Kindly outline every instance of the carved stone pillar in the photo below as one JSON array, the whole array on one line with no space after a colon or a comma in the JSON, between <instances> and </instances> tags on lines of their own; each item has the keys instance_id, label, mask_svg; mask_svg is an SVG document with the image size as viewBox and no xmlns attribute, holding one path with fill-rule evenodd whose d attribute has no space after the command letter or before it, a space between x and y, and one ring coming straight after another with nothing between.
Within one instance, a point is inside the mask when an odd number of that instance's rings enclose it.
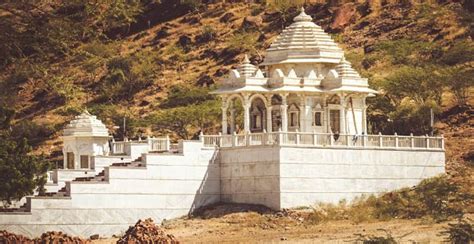
<instances>
[{"instance_id":1,"label":"carved stone pillar","mask_svg":"<svg viewBox=\"0 0 474 244\"><path fill-rule=\"evenodd\" d=\"M346 124L346 108L345 110L346 100L344 94L341 94L340 97L340 108L341 106L340 115L340 130L342 130L338 133L342 134L345 134L346 132L347 125Z\"/></svg>"},{"instance_id":2,"label":"carved stone pillar","mask_svg":"<svg viewBox=\"0 0 474 244\"><path fill-rule=\"evenodd\" d=\"M232 106L230 110L230 131L232 135L235 131L235 108Z\"/></svg>"},{"instance_id":3,"label":"carved stone pillar","mask_svg":"<svg viewBox=\"0 0 474 244\"><path fill-rule=\"evenodd\" d=\"M267 101L265 105L266 105L266 131L268 132L272 132L272 124L273 126L272 119L272 112L271 95L267 95L266 97Z\"/></svg>"},{"instance_id":4,"label":"carved stone pillar","mask_svg":"<svg viewBox=\"0 0 474 244\"><path fill-rule=\"evenodd\" d=\"M250 110L251 104L249 96L249 94L245 94L243 95L244 101L243 107L244 109L244 132L246 133L250 132Z\"/></svg>"},{"instance_id":5,"label":"carved stone pillar","mask_svg":"<svg viewBox=\"0 0 474 244\"><path fill-rule=\"evenodd\" d=\"M282 128L281 128L283 132L287 132L288 130L288 117L287 108L288 110L287 98L288 94L286 93L282 93L284 94L281 94L282 101L281 108L281 114L282 124Z\"/></svg>"},{"instance_id":6,"label":"carved stone pillar","mask_svg":"<svg viewBox=\"0 0 474 244\"><path fill-rule=\"evenodd\" d=\"M223 106L221 107L222 111L222 133L223 135L227 134L227 106Z\"/></svg>"},{"instance_id":7,"label":"carved stone pillar","mask_svg":"<svg viewBox=\"0 0 474 244\"><path fill-rule=\"evenodd\" d=\"M227 97L222 96L222 107L221 105L222 112L222 134L227 134L227 114L228 104Z\"/></svg>"},{"instance_id":8,"label":"carved stone pillar","mask_svg":"<svg viewBox=\"0 0 474 244\"><path fill-rule=\"evenodd\" d=\"M300 105L299 122L300 120L299 127L299 131L304 132L306 131L306 116L307 112L306 103L306 98L304 95L300 95Z\"/></svg>"},{"instance_id":9,"label":"carved stone pillar","mask_svg":"<svg viewBox=\"0 0 474 244\"><path fill-rule=\"evenodd\" d=\"M362 130L363 134L368 134L367 131L367 117L366 110L367 112L366 101L366 96L362 97Z\"/></svg>"}]
</instances>

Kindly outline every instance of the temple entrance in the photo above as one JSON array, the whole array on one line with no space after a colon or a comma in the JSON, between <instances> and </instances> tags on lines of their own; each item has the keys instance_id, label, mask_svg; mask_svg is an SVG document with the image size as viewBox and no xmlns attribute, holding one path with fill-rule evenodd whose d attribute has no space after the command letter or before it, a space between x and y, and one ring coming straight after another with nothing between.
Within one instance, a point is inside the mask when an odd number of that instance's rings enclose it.
<instances>
[{"instance_id":1,"label":"temple entrance","mask_svg":"<svg viewBox=\"0 0 474 244\"><path fill-rule=\"evenodd\" d=\"M72 169L76 168L74 166L75 163L74 162L74 153L72 152L67 152L66 156L67 158L67 167L68 169Z\"/></svg>"},{"instance_id":2,"label":"temple entrance","mask_svg":"<svg viewBox=\"0 0 474 244\"><path fill-rule=\"evenodd\" d=\"M330 110L330 126L332 133L339 134L341 130L340 129L340 110Z\"/></svg>"},{"instance_id":3,"label":"temple entrance","mask_svg":"<svg viewBox=\"0 0 474 244\"><path fill-rule=\"evenodd\" d=\"M266 116L266 110L264 101L260 98L259 99L258 97L253 100L251 104L250 115L250 131L253 132L263 132L264 128L265 128Z\"/></svg>"},{"instance_id":4,"label":"temple entrance","mask_svg":"<svg viewBox=\"0 0 474 244\"><path fill-rule=\"evenodd\" d=\"M280 96L278 95L273 95L271 99L272 115L272 131L279 131L282 125L281 111L280 107L282 103L282 100Z\"/></svg>"},{"instance_id":5,"label":"temple entrance","mask_svg":"<svg viewBox=\"0 0 474 244\"><path fill-rule=\"evenodd\" d=\"M86 169L89 168L89 156L87 155L80 155L80 161L81 167L82 169Z\"/></svg>"}]
</instances>

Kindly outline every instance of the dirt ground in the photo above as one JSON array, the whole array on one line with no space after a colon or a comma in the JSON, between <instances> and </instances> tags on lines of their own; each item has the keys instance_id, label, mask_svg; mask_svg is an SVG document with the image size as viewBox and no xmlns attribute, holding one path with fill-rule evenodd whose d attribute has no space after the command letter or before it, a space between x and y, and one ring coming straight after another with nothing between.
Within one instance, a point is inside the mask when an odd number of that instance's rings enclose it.
<instances>
[{"instance_id":1,"label":"dirt ground","mask_svg":"<svg viewBox=\"0 0 474 244\"><path fill-rule=\"evenodd\" d=\"M205 214L195 218L183 218L165 221L163 227L166 233L172 234L182 243L275 243L279 242L290 243L355 243L360 238L359 234L365 236L392 236L400 243L442 243L445 237L440 234L449 222L437 223L427 219L405 220L397 220L356 223L347 220L339 221L332 221L314 224L304 214L307 210L292 211L292 214L283 214L279 212L253 211L245 212L223 211L215 210L210 214ZM92 243L116 243L115 238L97 240ZM225 207L229 210L234 207ZM301 214L294 214L296 211Z\"/></svg>"}]
</instances>

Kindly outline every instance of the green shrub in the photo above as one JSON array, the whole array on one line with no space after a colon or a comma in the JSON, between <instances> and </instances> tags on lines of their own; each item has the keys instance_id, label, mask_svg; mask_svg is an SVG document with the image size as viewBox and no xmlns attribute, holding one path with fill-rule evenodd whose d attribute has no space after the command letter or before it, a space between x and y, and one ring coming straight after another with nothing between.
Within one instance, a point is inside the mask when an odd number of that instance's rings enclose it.
<instances>
[{"instance_id":1,"label":"green shrub","mask_svg":"<svg viewBox=\"0 0 474 244\"><path fill-rule=\"evenodd\" d=\"M49 93L53 94L58 97L62 99L65 105L69 105L72 101L76 100L80 100L83 95L84 95L83 91L81 87L74 84L73 78L67 76L61 75L56 76L52 76L51 78L46 78L45 83L45 90Z\"/></svg>"},{"instance_id":2,"label":"green shrub","mask_svg":"<svg viewBox=\"0 0 474 244\"><path fill-rule=\"evenodd\" d=\"M446 240L447 241L451 243L457 244L472 243L474 240L474 229L472 225L472 221L470 222L464 219L459 218L457 222L455 223L448 223L448 225L445 229L445 230L441 232L441 234L446 235L447 235Z\"/></svg>"},{"instance_id":3,"label":"green shrub","mask_svg":"<svg viewBox=\"0 0 474 244\"><path fill-rule=\"evenodd\" d=\"M330 220L339 220L348 219L356 223L373 220L385 220L395 218L413 219L414 218L429 217L437 221L442 221L452 217L457 217L462 215L462 206L466 204L470 200L472 196L461 193L457 186L448 182L447 176L440 176L424 180L416 186L411 188L407 188L387 193L377 197L372 195L368 196L362 196L353 200L350 205L342 200L338 205L330 204L319 204L309 216L308 221L312 223L318 223Z\"/></svg>"},{"instance_id":4,"label":"green shrub","mask_svg":"<svg viewBox=\"0 0 474 244\"><path fill-rule=\"evenodd\" d=\"M121 57L115 57L110 59L107 63L107 74L102 79L102 85L101 89L102 97L110 101L116 101L123 99L131 100L135 94L151 84L158 68L152 53L143 52L135 55L137 56Z\"/></svg>"},{"instance_id":5,"label":"green shrub","mask_svg":"<svg viewBox=\"0 0 474 244\"><path fill-rule=\"evenodd\" d=\"M358 237L354 240L355 243L372 244L396 244L398 243L395 239L390 232L384 229L378 229L385 232L384 236L371 235L363 234L354 234Z\"/></svg>"},{"instance_id":6,"label":"green shrub","mask_svg":"<svg viewBox=\"0 0 474 244\"><path fill-rule=\"evenodd\" d=\"M375 45L374 49L378 52L381 52L388 56L393 64L408 65L419 65L428 61L432 59L434 54L439 52L439 47L438 47L432 43L412 40L406 39L401 39L397 40L391 40L383 41Z\"/></svg>"},{"instance_id":7,"label":"green shrub","mask_svg":"<svg viewBox=\"0 0 474 244\"><path fill-rule=\"evenodd\" d=\"M447 65L451 65L460 64L472 61L474 60L474 44L472 41L462 40L463 41L459 41L452 44L451 47L444 52L440 60L443 63Z\"/></svg>"},{"instance_id":8,"label":"green shrub","mask_svg":"<svg viewBox=\"0 0 474 244\"><path fill-rule=\"evenodd\" d=\"M242 53L257 54L258 54L258 51L260 43L258 41L259 34L255 32L249 32L243 31L241 32L237 32L232 35L228 41L228 46L231 50Z\"/></svg>"},{"instance_id":9,"label":"green shrub","mask_svg":"<svg viewBox=\"0 0 474 244\"><path fill-rule=\"evenodd\" d=\"M192 87L180 85L172 86L168 94L167 99L159 107L165 108L169 108L188 105L197 104L209 100L213 99L213 96L209 94L210 88L202 88Z\"/></svg>"}]
</instances>

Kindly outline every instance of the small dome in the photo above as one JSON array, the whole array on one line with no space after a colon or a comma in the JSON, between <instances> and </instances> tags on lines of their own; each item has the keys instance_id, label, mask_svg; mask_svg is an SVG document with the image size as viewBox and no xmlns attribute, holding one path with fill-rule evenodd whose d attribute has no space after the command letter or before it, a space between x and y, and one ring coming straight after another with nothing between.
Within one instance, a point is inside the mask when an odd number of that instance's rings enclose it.
<instances>
[{"instance_id":1,"label":"small dome","mask_svg":"<svg viewBox=\"0 0 474 244\"><path fill-rule=\"evenodd\" d=\"M245 55L244 59L241 65L238 67L238 71L239 71L241 77L252 77L255 73L257 70L257 68L253 65L251 64L249 59L247 55Z\"/></svg>"},{"instance_id":2,"label":"small dome","mask_svg":"<svg viewBox=\"0 0 474 244\"><path fill-rule=\"evenodd\" d=\"M105 125L99 120L94 116L90 114L86 109L82 114L75 117L75 119L70 122L66 127L63 132L63 136L87 137L92 137L90 136L99 137L109 137L108 131Z\"/></svg>"},{"instance_id":3,"label":"small dome","mask_svg":"<svg viewBox=\"0 0 474 244\"><path fill-rule=\"evenodd\" d=\"M267 53L263 65L268 65L280 63L304 63L321 62L337 64L343 55L343 52L331 38L321 27L312 22L312 18L304 12L304 8L302 8L301 13L293 19L295 21L291 25L284 29L280 35L276 39L267 50Z\"/></svg>"},{"instance_id":4,"label":"small dome","mask_svg":"<svg viewBox=\"0 0 474 244\"><path fill-rule=\"evenodd\" d=\"M340 60L342 61L336 66L336 70L339 76L339 77L352 78L361 78L357 71L355 71L352 67L350 62L348 62L344 57Z\"/></svg>"}]
</instances>

